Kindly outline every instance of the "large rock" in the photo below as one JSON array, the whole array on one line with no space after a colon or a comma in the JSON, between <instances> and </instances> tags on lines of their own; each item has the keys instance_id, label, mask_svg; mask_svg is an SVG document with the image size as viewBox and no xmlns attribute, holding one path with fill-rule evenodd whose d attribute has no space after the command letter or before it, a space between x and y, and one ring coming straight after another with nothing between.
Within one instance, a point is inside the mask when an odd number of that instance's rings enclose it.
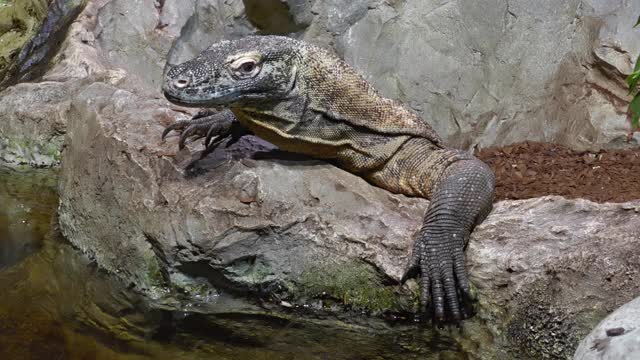
<instances>
[{"instance_id":1,"label":"large rock","mask_svg":"<svg viewBox=\"0 0 640 360\"><path fill-rule=\"evenodd\" d=\"M489 217L474 233L467 252L470 279L478 288L482 310L479 314L498 337L521 351L516 358L570 358L579 341L604 316L626 302L640 295L640 250L637 243L640 238L640 201L621 204L599 204L584 200L567 200L557 195L528 200L499 202Z\"/></svg>"},{"instance_id":2,"label":"large rock","mask_svg":"<svg viewBox=\"0 0 640 360\"><path fill-rule=\"evenodd\" d=\"M256 138L247 138L198 162L200 143L178 153L176 137L160 143L163 126L188 115L143 89L130 89L126 83L95 82L78 93L71 105L61 179L60 223L64 235L103 267L165 307L182 309L195 305L208 311L229 311L233 299L261 297L274 306L306 306L335 313L350 309L374 313L415 311L415 284L404 287L397 286L428 201L389 193L326 163L284 155ZM623 204L601 204L555 197L497 203L490 217L475 231L467 253L470 276L478 290L481 308L476 322L469 322L471 339L488 352L487 336L495 346L494 350L534 357L552 356L566 358L572 354L578 341L607 313L640 293L640 284L634 280L639 269L640 201Z\"/></svg>"},{"instance_id":3,"label":"large rock","mask_svg":"<svg viewBox=\"0 0 640 360\"><path fill-rule=\"evenodd\" d=\"M45 166L58 165L60 158L60 153L66 128L67 118L65 113L69 106L74 89L68 84L52 82L44 82L40 83L29 83L19 84L0 92L0 108L3 113L0 132L0 161L17 164L28 164L32 166Z\"/></svg>"},{"instance_id":4,"label":"large rock","mask_svg":"<svg viewBox=\"0 0 640 360\"><path fill-rule=\"evenodd\" d=\"M384 285L386 278L399 278L406 260L408 249L426 201L421 199L406 199L368 185L365 181L322 162L293 160L256 161L249 158L258 151L265 151L274 147L253 137L213 154L213 158L191 167L190 178L182 170L193 158L188 151L175 154L176 142L159 143L162 126L183 115L169 109L167 102L102 83L94 83L78 95L72 104L62 171L60 219L63 232L73 243L94 256L101 266L116 273L153 297L162 297L166 291L179 289L193 296L193 284L207 278L206 291L220 287L257 292L293 294L325 291L324 286L336 286L324 275L329 272L347 282L362 281L362 289L347 289L355 294L332 294L352 305L372 310L392 309L395 289ZM246 160L226 161L231 158Z\"/></svg>"},{"instance_id":5,"label":"large rock","mask_svg":"<svg viewBox=\"0 0 640 360\"><path fill-rule=\"evenodd\" d=\"M574 360L622 360L626 359L630 360L640 358L640 297L624 305L608 316L581 342L574 356Z\"/></svg>"},{"instance_id":6,"label":"large rock","mask_svg":"<svg viewBox=\"0 0 640 360\"><path fill-rule=\"evenodd\" d=\"M426 0L390 3L377 1L336 37L338 50L386 95L401 100L434 124L437 131L451 143L464 147L476 144L480 146L499 145L526 140L552 141L579 148L623 145L630 127L626 114L629 99L623 77L631 72L631 58L640 51L640 38L631 27L640 12L640 3L621 1L518 1L496 0L448 2Z\"/></svg>"}]
</instances>

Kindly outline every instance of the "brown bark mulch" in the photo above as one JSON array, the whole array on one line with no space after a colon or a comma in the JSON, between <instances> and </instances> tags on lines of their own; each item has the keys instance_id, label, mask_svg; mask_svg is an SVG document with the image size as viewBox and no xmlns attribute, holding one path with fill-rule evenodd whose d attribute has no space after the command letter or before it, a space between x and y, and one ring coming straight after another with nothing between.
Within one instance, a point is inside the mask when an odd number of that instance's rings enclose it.
<instances>
[{"instance_id":1,"label":"brown bark mulch","mask_svg":"<svg viewBox=\"0 0 640 360\"><path fill-rule=\"evenodd\" d=\"M490 165L496 175L496 199L523 199L548 195L560 195L569 198L583 198L598 202L623 202L640 199L640 148L624 150L602 150L597 152L575 151L561 145L533 142L524 142L502 147L492 147L478 151L476 156Z\"/></svg>"}]
</instances>

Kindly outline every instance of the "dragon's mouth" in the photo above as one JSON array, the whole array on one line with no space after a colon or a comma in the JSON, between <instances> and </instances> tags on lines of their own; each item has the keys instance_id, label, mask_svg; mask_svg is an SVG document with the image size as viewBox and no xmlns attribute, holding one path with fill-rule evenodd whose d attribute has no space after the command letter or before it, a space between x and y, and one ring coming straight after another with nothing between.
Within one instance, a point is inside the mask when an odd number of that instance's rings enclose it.
<instances>
[{"instance_id":1,"label":"dragon's mouth","mask_svg":"<svg viewBox=\"0 0 640 360\"><path fill-rule=\"evenodd\" d=\"M184 100L181 98L175 96L165 90L164 93L165 98L169 101L173 103L179 104L181 105L189 102L188 100Z\"/></svg>"},{"instance_id":2,"label":"dragon's mouth","mask_svg":"<svg viewBox=\"0 0 640 360\"><path fill-rule=\"evenodd\" d=\"M231 90L214 92L205 98L192 97L186 96L176 96L174 92L170 89L166 89L163 91L166 99L175 104L189 107L210 107L227 106L238 100L238 95L236 91Z\"/></svg>"}]
</instances>

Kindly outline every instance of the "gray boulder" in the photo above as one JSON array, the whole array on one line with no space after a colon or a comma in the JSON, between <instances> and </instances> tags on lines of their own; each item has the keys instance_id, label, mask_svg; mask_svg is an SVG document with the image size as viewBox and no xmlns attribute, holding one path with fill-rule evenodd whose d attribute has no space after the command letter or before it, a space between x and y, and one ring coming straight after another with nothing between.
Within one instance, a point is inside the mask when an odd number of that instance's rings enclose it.
<instances>
[{"instance_id":1,"label":"gray boulder","mask_svg":"<svg viewBox=\"0 0 640 360\"><path fill-rule=\"evenodd\" d=\"M426 119L431 119L437 131L452 144L462 147L500 145L526 140L536 140L560 143L575 148L590 148L624 146L630 127L625 113L629 99L624 81L640 48L640 36L631 28L640 13L640 3L621 1L512 1L500 0L447 2L424 0L425 1L376 2L336 37L336 46L339 52L385 94L403 101Z\"/></svg>"},{"instance_id":2,"label":"gray boulder","mask_svg":"<svg viewBox=\"0 0 640 360\"><path fill-rule=\"evenodd\" d=\"M640 295L640 284L637 280L640 272L640 252L638 246L640 235L640 201L621 204L599 204L580 199L568 200L556 195L528 200L499 202L489 217L474 233L466 254L471 282L478 287L481 310L478 317L485 319L493 334L500 334L497 338L516 348L516 358L571 358L578 343L598 321L621 305Z\"/></svg>"},{"instance_id":3,"label":"gray boulder","mask_svg":"<svg viewBox=\"0 0 640 360\"><path fill-rule=\"evenodd\" d=\"M640 297L622 306L604 319L587 337L582 340L574 356L574 360L630 360L640 358Z\"/></svg>"}]
</instances>

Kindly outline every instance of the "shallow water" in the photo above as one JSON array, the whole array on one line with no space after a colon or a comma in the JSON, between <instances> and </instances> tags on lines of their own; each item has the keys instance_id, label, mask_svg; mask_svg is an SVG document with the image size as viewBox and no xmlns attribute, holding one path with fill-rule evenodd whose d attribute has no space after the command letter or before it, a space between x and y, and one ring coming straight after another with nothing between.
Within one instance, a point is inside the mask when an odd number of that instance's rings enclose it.
<instances>
[{"instance_id":1,"label":"shallow water","mask_svg":"<svg viewBox=\"0 0 640 360\"><path fill-rule=\"evenodd\" d=\"M349 325L333 321L291 318L266 314L225 314L209 315L180 313L151 308L143 299L103 272L59 235L54 224L58 198L56 192L56 172L52 170L35 170L19 171L0 168L0 359L465 359L458 346L451 338L411 326L379 326L374 330L369 326Z\"/></svg>"}]
</instances>

